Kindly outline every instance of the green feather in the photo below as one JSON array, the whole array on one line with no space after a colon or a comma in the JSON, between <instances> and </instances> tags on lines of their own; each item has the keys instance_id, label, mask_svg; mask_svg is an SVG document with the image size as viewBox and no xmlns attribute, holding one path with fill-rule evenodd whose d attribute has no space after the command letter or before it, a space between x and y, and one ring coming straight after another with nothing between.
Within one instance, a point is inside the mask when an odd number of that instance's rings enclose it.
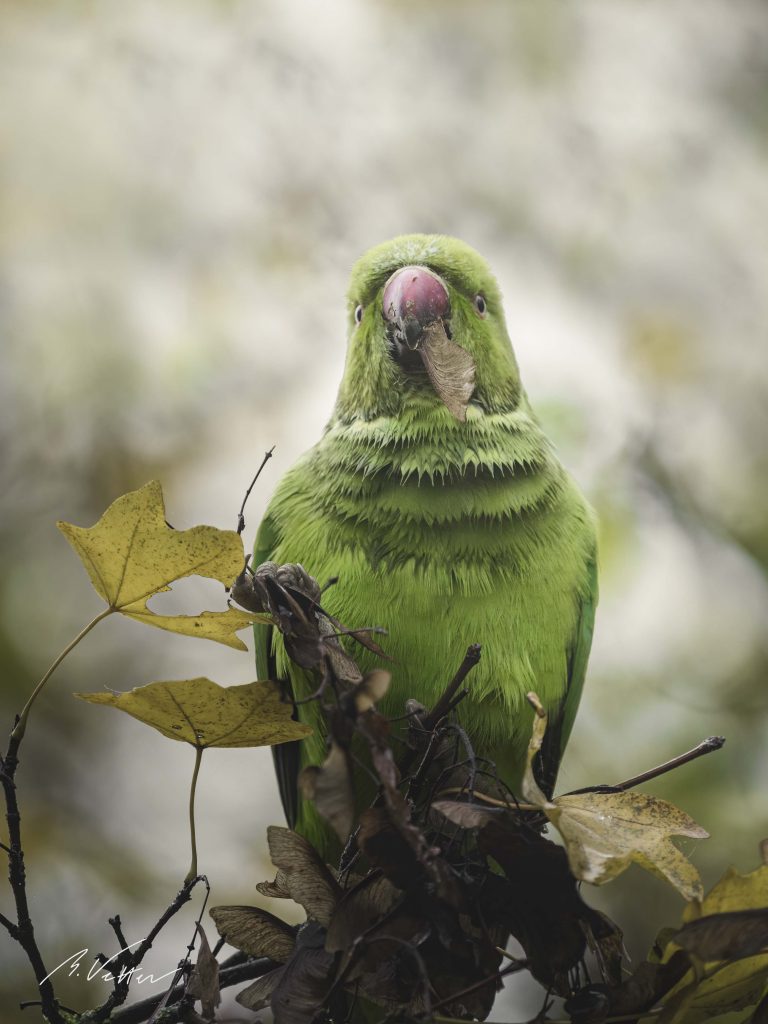
<instances>
[{"instance_id":1,"label":"green feather","mask_svg":"<svg viewBox=\"0 0 768 1024\"><path fill-rule=\"evenodd\" d=\"M382 709L392 716L403 714L404 701L411 696L429 706L438 699L471 642L483 644L483 657L469 678L470 693L457 712L478 754L495 760L503 779L514 788L519 784L532 718L524 695L534 689L553 718L539 774L550 790L575 716L584 681L597 599L595 537L593 513L556 457L529 406L506 330L498 287L484 261L464 243L440 236L412 235L372 249L354 268L349 293L349 349L336 407L322 438L280 482L257 538L255 561L299 562L316 578L340 577L326 599L329 610L349 627L379 625L390 631L382 646L394 659L392 684ZM391 356L380 297L391 273L411 263L428 267L445 281L451 298L451 339L471 354L476 366L475 391L464 423L452 417L425 377L404 372ZM316 842L327 843L328 829L296 794L297 751L275 748L279 782L288 820ZM257 627L257 665L260 678L281 676L299 698L317 685L287 660L281 642L265 627ZM316 734L302 743L301 764L320 762L324 755L323 729L317 703L301 706L301 718L316 727ZM376 656L358 648L354 653L364 671L377 665ZM473 302L478 292L486 299L487 315L479 318ZM359 304L365 308L359 326L353 312Z\"/></svg>"}]
</instances>

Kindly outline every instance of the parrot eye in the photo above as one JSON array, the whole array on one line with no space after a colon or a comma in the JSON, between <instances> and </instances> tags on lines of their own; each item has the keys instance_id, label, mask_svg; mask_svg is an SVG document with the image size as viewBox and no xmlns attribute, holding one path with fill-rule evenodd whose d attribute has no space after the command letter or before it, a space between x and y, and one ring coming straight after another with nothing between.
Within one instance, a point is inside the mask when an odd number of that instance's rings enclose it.
<instances>
[{"instance_id":1,"label":"parrot eye","mask_svg":"<svg viewBox=\"0 0 768 1024\"><path fill-rule=\"evenodd\" d=\"M364 310L362 305L358 304L355 309L354 314L354 319L356 324L360 324L362 320Z\"/></svg>"},{"instance_id":2,"label":"parrot eye","mask_svg":"<svg viewBox=\"0 0 768 1024\"><path fill-rule=\"evenodd\" d=\"M477 294L474 299L474 304L477 314L484 318L487 312L487 307L486 302L484 298L481 294Z\"/></svg>"}]
</instances>

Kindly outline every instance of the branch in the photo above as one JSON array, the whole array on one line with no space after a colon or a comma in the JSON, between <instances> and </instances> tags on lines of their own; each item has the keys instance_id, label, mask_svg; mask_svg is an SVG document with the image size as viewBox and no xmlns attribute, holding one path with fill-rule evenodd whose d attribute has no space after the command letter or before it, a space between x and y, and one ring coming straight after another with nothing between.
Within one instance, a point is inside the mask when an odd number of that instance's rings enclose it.
<instances>
[{"instance_id":1,"label":"branch","mask_svg":"<svg viewBox=\"0 0 768 1024\"><path fill-rule=\"evenodd\" d=\"M15 902L17 925L3 917L2 923L11 935L22 947L32 967L40 994L42 1011L49 1024L65 1024L58 1010L54 989L35 938L26 891L26 875L21 835L21 818L18 805L15 777L18 766L18 751L23 735L23 728L18 732L21 719L17 719L14 730L11 735L7 752L0 765L0 775L4 792L9 842L8 854L9 862L8 876Z\"/></svg>"},{"instance_id":2,"label":"branch","mask_svg":"<svg viewBox=\"0 0 768 1024\"><path fill-rule=\"evenodd\" d=\"M221 989L258 978L278 966L275 962L266 958L248 959L241 953L236 953L221 964L218 984ZM150 1017L165 996L158 994L116 1011L110 1018L109 1024L141 1024ZM177 1005L185 994L186 984L175 985L168 998L166 1010L158 1020L158 1024L176 1024L180 1019L181 1006Z\"/></svg>"},{"instance_id":3,"label":"branch","mask_svg":"<svg viewBox=\"0 0 768 1024\"><path fill-rule=\"evenodd\" d=\"M0 913L0 925L6 929L12 939L19 942L19 932L17 926L8 918L4 914Z\"/></svg>"},{"instance_id":4,"label":"branch","mask_svg":"<svg viewBox=\"0 0 768 1024\"><path fill-rule=\"evenodd\" d=\"M509 974L516 973L522 970L528 969L529 965L528 960L518 960L492 975L471 985L460 991L444 998L432 1005L432 1011L434 1011L459 1000L463 997L481 989L492 983L496 983Z\"/></svg>"},{"instance_id":5,"label":"branch","mask_svg":"<svg viewBox=\"0 0 768 1024\"><path fill-rule=\"evenodd\" d=\"M481 660L481 644L471 644L467 651L463 661L456 674L434 707L426 716L423 721L423 726L426 732L432 731L437 724L451 709L453 699L471 669Z\"/></svg>"},{"instance_id":6,"label":"branch","mask_svg":"<svg viewBox=\"0 0 768 1024\"><path fill-rule=\"evenodd\" d=\"M611 787L615 791L624 791L662 775L702 756L721 749L726 741L724 736L710 736L690 750L652 769Z\"/></svg>"},{"instance_id":7,"label":"branch","mask_svg":"<svg viewBox=\"0 0 768 1024\"><path fill-rule=\"evenodd\" d=\"M114 1008L123 1004L127 998L132 974L140 965L159 933L172 918L191 897L192 890L201 880L207 885L206 876L196 876L185 883L144 940L140 943L135 952L126 951L126 955L115 959L115 969L120 968L113 991L102 1005L82 1015L80 1024L102 1024L106 1021L115 1019ZM162 995L155 998L155 1006L163 997Z\"/></svg>"},{"instance_id":8,"label":"branch","mask_svg":"<svg viewBox=\"0 0 768 1024\"><path fill-rule=\"evenodd\" d=\"M698 758L721 749L726 742L725 737L717 736L711 736L700 742L697 746L686 752L671 759L656 767L617 784L586 787L570 792L565 795L575 795L592 792L623 792L658 777Z\"/></svg>"},{"instance_id":9,"label":"branch","mask_svg":"<svg viewBox=\"0 0 768 1024\"><path fill-rule=\"evenodd\" d=\"M265 452L263 459L251 483L247 489L237 517L237 532L239 536L242 533L245 527L244 509L251 492L267 462L272 456L275 448L274 444L273 447Z\"/></svg>"}]
</instances>

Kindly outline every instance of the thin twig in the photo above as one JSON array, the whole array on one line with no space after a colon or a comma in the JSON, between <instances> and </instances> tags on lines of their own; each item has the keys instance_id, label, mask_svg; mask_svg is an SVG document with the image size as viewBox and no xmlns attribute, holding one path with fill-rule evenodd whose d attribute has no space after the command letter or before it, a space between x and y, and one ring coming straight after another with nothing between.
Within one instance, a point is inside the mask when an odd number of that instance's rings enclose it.
<instances>
[{"instance_id":1,"label":"thin twig","mask_svg":"<svg viewBox=\"0 0 768 1024\"><path fill-rule=\"evenodd\" d=\"M243 531L245 527L244 509L251 492L267 462L272 457L275 447L273 444L272 448L265 452L263 459L251 483L247 489L237 517L237 534L240 535Z\"/></svg>"},{"instance_id":2,"label":"thin twig","mask_svg":"<svg viewBox=\"0 0 768 1024\"><path fill-rule=\"evenodd\" d=\"M469 691L466 687L458 693L451 701L447 707L446 714L452 713L458 705L462 701L469 695Z\"/></svg>"},{"instance_id":3,"label":"thin twig","mask_svg":"<svg viewBox=\"0 0 768 1024\"><path fill-rule=\"evenodd\" d=\"M719 736L710 736L690 750L648 771L615 785L612 788L618 791L624 791L662 775L702 756L721 749L726 741L725 737Z\"/></svg>"},{"instance_id":4,"label":"thin twig","mask_svg":"<svg viewBox=\"0 0 768 1024\"><path fill-rule=\"evenodd\" d=\"M496 951L503 957L509 960L514 963L518 963L520 962L519 958L515 957L506 950L499 946L495 946Z\"/></svg>"},{"instance_id":5,"label":"thin twig","mask_svg":"<svg viewBox=\"0 0 768 1024\"><path fill-rule=\"evenodd\" d=\"M456 694L470 670L479 662L481 654L481 645L473 644L468 648L460 667L433 709L421 718L417 715L413 715L424 733L430 733L429 742L416 771L410 780L406 796L410 800L412 795L418 788L434 755L438 734L435 730L436 726L449 711ZM418 752L413 748L406 752L398 766L404 780Z\"/></svg>"},{"instance_id":6,"label":"thin twig","mask_svg":"<svg viewBox=\"0 0 768 1024\"><path fill-rule=\"evenodd\" d=\"M359 641L359 636L364 634L373 635L388 635L388 631L385 628L376 626L371 627L343 628L331 633L324 634L322 639L335 638L342 638L348 636Z\"/></svg>"},{"instance_id":7,"label":"thin twig","mask_svg":"<svg viewBox=\"0 0 768 1024\"><path fill-rule=\"evenodd\" d=\"M203 935L201 922L210 894L210 887L206 878L203 875L206 887L206 895L195 923L195 927L184 958L178 965L173 979L163 998L153 1012L147 1024L155 1024L168 1002L170 997L181 977L186 976L184 987L184 992L179 1003L180 1019L186 1020L194 1006L194 999L189 992L190 982L192 976L190 960L197 937Z\"/></svg>"},{"instance_id":8,"label":"thin twig","mask_svg":"<svg viewBox=\"0 0 768 1024\"><path fill-rule=\"evenodd\" d=\"M113 930L120 945L120 949L125 949L128 945L127 941L122 930L122 923L119 914L116 914L114 918L108 918L108 923Z\"/></svg>"},{"instance_id":9,"label":"thin twig","mask_svg":"<svg viewBox=\"0 0 768 1024\"><path fill-rule=\"evenodd\" d=\"M119 984L102 1005L82 1015L80 1024L97 1024L114 1019L112 1011L124 1002L127 997L132 973L130 968L138 968L160 932L190 898L192 891L197 883L202 881L208 886L206 876L198 876L185 883L153 927L131 955ZM57 1024L63 1024L59 1017Z\"/></svg>"},{"instance_id":10,"label":"thin twig","mask_svg":"<svg viewBox=\"0 0 768 1024\"><path fill-rule=\"evenodd\" d=\"M458 992L452 994L433 1004L432 1009L433 1012L438 1009L459 1000L465 996L473 993L492 983L496 983L504 977L516 972L529 968L529 960L518 960L492 975L473 984Z\"/></svg>"},{"instance_id":11,"label":"thin twig","mask_svg":"<svg viewBox=\"0 0 768 1024\"><path fill-rule=\"evenodd\" d=\"M8 918L4 914L0 913L0 926L4 927L8 932L11 938L19 942L19 936L18 927Z\"/></svg>"},{"instance_id":12,"label":"thin twig","mask_svg":"<svg viewBox=\"0 0 768 1024\"><path fill-rule=\"evenodd\" d=\"M725 743L725 737L711 736L706 739L690 750L654 768L614 785L596 786L586 787L570 792L565 795L577 795L582 793L599 792L622 792L663 775L693 760L722 748Z\"/></svg>"},{"instance_id":13,"label":"thin twig","mask_svg":"<svg viewBox=\"0 0 768 1024\"><path fill-rule=\"evenodd\" d=\"M469 672L481 659L481 644L471 644L468 649L463 661L456 674L434 707L424 718L423 723L425 731L431 731L440 720L447 714L454 696L461 686Z\"/></svg>"},{"instance_id":14,"label":"thin twig","mask_svg":"<svg viewBox=\"0 0 768 1024\"><path fill-rule=\"evenodd\" d=\"M221 989L260 977L279 965L267 958L245 959L243 954L237 953L220 964L219 985ZM131 1005L115 1011L110 1018L110 1024L141 1024L149 1019L152 1014L158 1007L164 996L159 994L147 998ZM173 1024L180 1019L181 1006L177 1005L185 993L186 984L175 985L166 1002L163 1024Z\"/></svg>"}]
</instances>

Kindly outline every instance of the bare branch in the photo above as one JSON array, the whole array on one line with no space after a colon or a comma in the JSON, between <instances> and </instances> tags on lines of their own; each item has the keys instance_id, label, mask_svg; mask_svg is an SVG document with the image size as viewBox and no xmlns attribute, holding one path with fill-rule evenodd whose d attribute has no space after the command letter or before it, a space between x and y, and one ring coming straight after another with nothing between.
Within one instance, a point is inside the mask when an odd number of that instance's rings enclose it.
<instances>
[{"instance_id":1,"label":"bare branch","mask_svg":"<svg viewBox=\"0 0 768 1024\"><path fill-rule=\"evenodd\" d=\"M431 731L435 726L451 709L453 699L471 669L479 663L481 656L481 644L472 644L467 650L465 657L455 676L451 681L433 709L428 713L423 722L425 731Z\"/></svg>"},{"instance_id":2,"label":"bare branch","mask_svg":"<svg viewBox=\"0 0 768 1024\"><path fill-rule=\"evenodd\" d=\"M220 988L230 987L242 982L254 980L278 966L267 958L250 959L240 952L222 962L218 981ZM110 1018L110 1024L141 1024L149 1019L165 996L155 995L139 1002L115 1011ZM180 1002L186 989L185 983L174 986L167 999L165 1013L163 1017L163 1024L174 1024L181 1020L182 1007Z\"/></svg>"},{"instance_id":3,"label":"bare branch","mask_svg":"<svg viewBox=\"0 0 768 1024\"><path fill-rule=\"evenodd\" d=\"M24 732L16 733L19 723L18 717L9 742L8 750L0 765L0 776L4 793L9 841L8 855L9 859L9 869L8 874L16 908L17 926L4 918L2 922L11 935L22 947L32 967L40 994L43 1013L50 1024L64 1024L58 1008L53 986L36 940L30 915L26 887L26 875L21 834L21 818L18 805L15 777L18 766L18 751Z\"/></svg>"},{"instance_id":4,"label":"bare branch","mask_svg":"<svg viewBox=\"0 0 768 1024\"><path fill-rule=\"evenodd\" d=\"M272 456L275 449L274 444L272 448L265 452L263 459L254 477L246 491L237 518L237 532L239 536L242 533L245 527L244 509L251 492L267 462Z\"/></svg>"}]
</instances>

